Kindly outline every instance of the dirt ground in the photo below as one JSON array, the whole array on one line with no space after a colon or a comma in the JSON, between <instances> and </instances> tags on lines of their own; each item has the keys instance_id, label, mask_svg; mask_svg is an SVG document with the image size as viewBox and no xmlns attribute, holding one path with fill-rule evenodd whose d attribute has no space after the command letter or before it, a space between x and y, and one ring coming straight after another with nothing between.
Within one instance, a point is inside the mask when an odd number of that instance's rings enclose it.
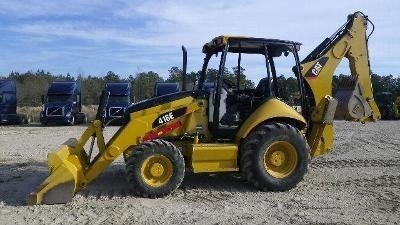
<instances>
[{"instance_id":1,"label":"dirt ground","mask_svg":"<svg viewBox=\"0 0 400 225\"><path fill-rule=\"evenodd\" d=\"M14 127L0 127L0 224L186 224L400 224L400 121L382 121L365 125L339 121L334 124L336 131L335 146L331 153L323 157L312 160L309 171L304 180L296 188L284 193L260 192L242 181L237 174L200 175L188 174L179 189L170 196L160 199L151 199L139 198L132 195L125 179L123 160L119 159L86 189L77 194L71 203L60 205L25 206L25 197L42 182L47 175L46 154L54 150L68 138L79 136L85 127L48 127L44 128L36 126ZM106 128L106 137L110 137L118 128L117 127Z\"/></svg>"}]
</instances>

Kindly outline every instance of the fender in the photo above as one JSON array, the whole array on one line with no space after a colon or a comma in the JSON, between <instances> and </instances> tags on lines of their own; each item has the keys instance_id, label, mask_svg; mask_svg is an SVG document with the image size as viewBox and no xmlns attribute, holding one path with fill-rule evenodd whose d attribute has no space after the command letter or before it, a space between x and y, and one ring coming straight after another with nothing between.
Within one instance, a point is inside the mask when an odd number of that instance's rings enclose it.
<instances>
[{"instance_id":1,"label":"fender","mask_svg":"<svg viewBox=\"0 0 400 225\"><path fill-rule=\"evenodd\" d=\"M303 116L298 113L295 109L283 102L275 98L270 98L260 105L246 120L241 126L238 131L235 137L235 143L239 143L241 139L247 136L251 130L263 122L268 120L275 119L288 120L296 121L303 129L306 125L306 121Z\"/></svg>"}]
</instances>

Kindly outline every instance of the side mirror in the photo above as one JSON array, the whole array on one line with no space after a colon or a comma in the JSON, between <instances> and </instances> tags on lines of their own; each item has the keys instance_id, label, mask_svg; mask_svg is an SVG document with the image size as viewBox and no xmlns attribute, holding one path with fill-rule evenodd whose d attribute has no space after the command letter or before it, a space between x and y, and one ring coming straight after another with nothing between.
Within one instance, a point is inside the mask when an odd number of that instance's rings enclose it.
<instances>
[{"instance_id":1,"label":"side mirror","mask_svg":"<svg viewBox=\"0 0 400 225\"><path fill-rule=\"evenodd\" d=\"M103 90L101 94L101 95L98 108L96 115L96 119L101 121L102 123L102 127L104 127L104 114L106 105L107 105L110 93L109 91Z\"/></svg>"},{"instance_id":2,"label":"side mirror","mask_svg":"<svg viewBox=\"0 0 400 225\"><path fill-rule=\"evenodd\" d=\"M44 95L41 95L41 101L43 105L45 103L45 99Z\"/></svg>"}]
</instances>

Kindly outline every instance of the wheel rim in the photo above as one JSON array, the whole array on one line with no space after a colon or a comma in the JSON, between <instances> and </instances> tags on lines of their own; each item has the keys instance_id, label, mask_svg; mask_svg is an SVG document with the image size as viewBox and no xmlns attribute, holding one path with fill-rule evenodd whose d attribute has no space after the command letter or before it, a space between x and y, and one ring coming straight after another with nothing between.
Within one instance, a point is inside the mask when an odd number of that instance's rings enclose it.
<instances>
[{"instance_id":1,"label":"wheel rim","mask_svg":"<svg viewBox=\"0 0 400 225\"><path fill-rule=\"evenodd\" d=\"M159 187L165 184L169 181L173 174L173 167L172 163L168 158L164 156L159 154L155 154L155 155L150 156L142 163L141 170L141 175L144 182L148 185L152 187Z\"/></svg>"},{"instance_id":2,"label":"wheel rim","mask_svg":"<svg viewBox=\"0 0 400 225\"><path fill-rule=\"evenodd\" d=\"M284 141L277 141L269 145L266 150L264 154L264 167L267 173L274 177L279 179L284 178L290 175L295 169L297 165L298 157L296 150L294 146L288 142Z\"/></svg>"}]
</instances>

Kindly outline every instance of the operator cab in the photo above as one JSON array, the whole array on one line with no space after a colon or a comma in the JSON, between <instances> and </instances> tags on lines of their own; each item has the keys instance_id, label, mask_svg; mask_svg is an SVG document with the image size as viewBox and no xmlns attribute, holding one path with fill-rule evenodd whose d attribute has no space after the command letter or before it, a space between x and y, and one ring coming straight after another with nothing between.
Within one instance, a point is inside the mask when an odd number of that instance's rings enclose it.
<instances>
[{"instance_id":1,"label":"operator cab","mask_svg":"<svg viewBox=\"0 0 400 225\"><path fill-rule=\"evenodd\" d=\"M303 87L302 78L299 79L300 69L297 52L300 48L301 44L296 42L273 39L224 36L219 36L203 46L203 53L206 54L198 86L198 90L204 90L205 85L211 86L209 99L209 121L210 129L218 139L229 139L235 136L235 134L240 126L260 104L271 98L278 98L286 103L293 102L294 96L287 93L285 84L280 81L282 74L289 75L296 86L297 94L296 104L302 109L303 101L302 97ZM257 84L245 82L243 74L245 69L250 78L262 77ZM218 73L210 76L208 67L213 65L218 65ZM212 62L214 57L220 55L218 62ZM209 85L209 81L213 81L214 85ZM233 72L228 71L231 67ZM292 70L285 70L292 67ZM258 60L258 64L253 63ZM258 74L248 74L253 72Z\"/></svg>"}]
</instances>

